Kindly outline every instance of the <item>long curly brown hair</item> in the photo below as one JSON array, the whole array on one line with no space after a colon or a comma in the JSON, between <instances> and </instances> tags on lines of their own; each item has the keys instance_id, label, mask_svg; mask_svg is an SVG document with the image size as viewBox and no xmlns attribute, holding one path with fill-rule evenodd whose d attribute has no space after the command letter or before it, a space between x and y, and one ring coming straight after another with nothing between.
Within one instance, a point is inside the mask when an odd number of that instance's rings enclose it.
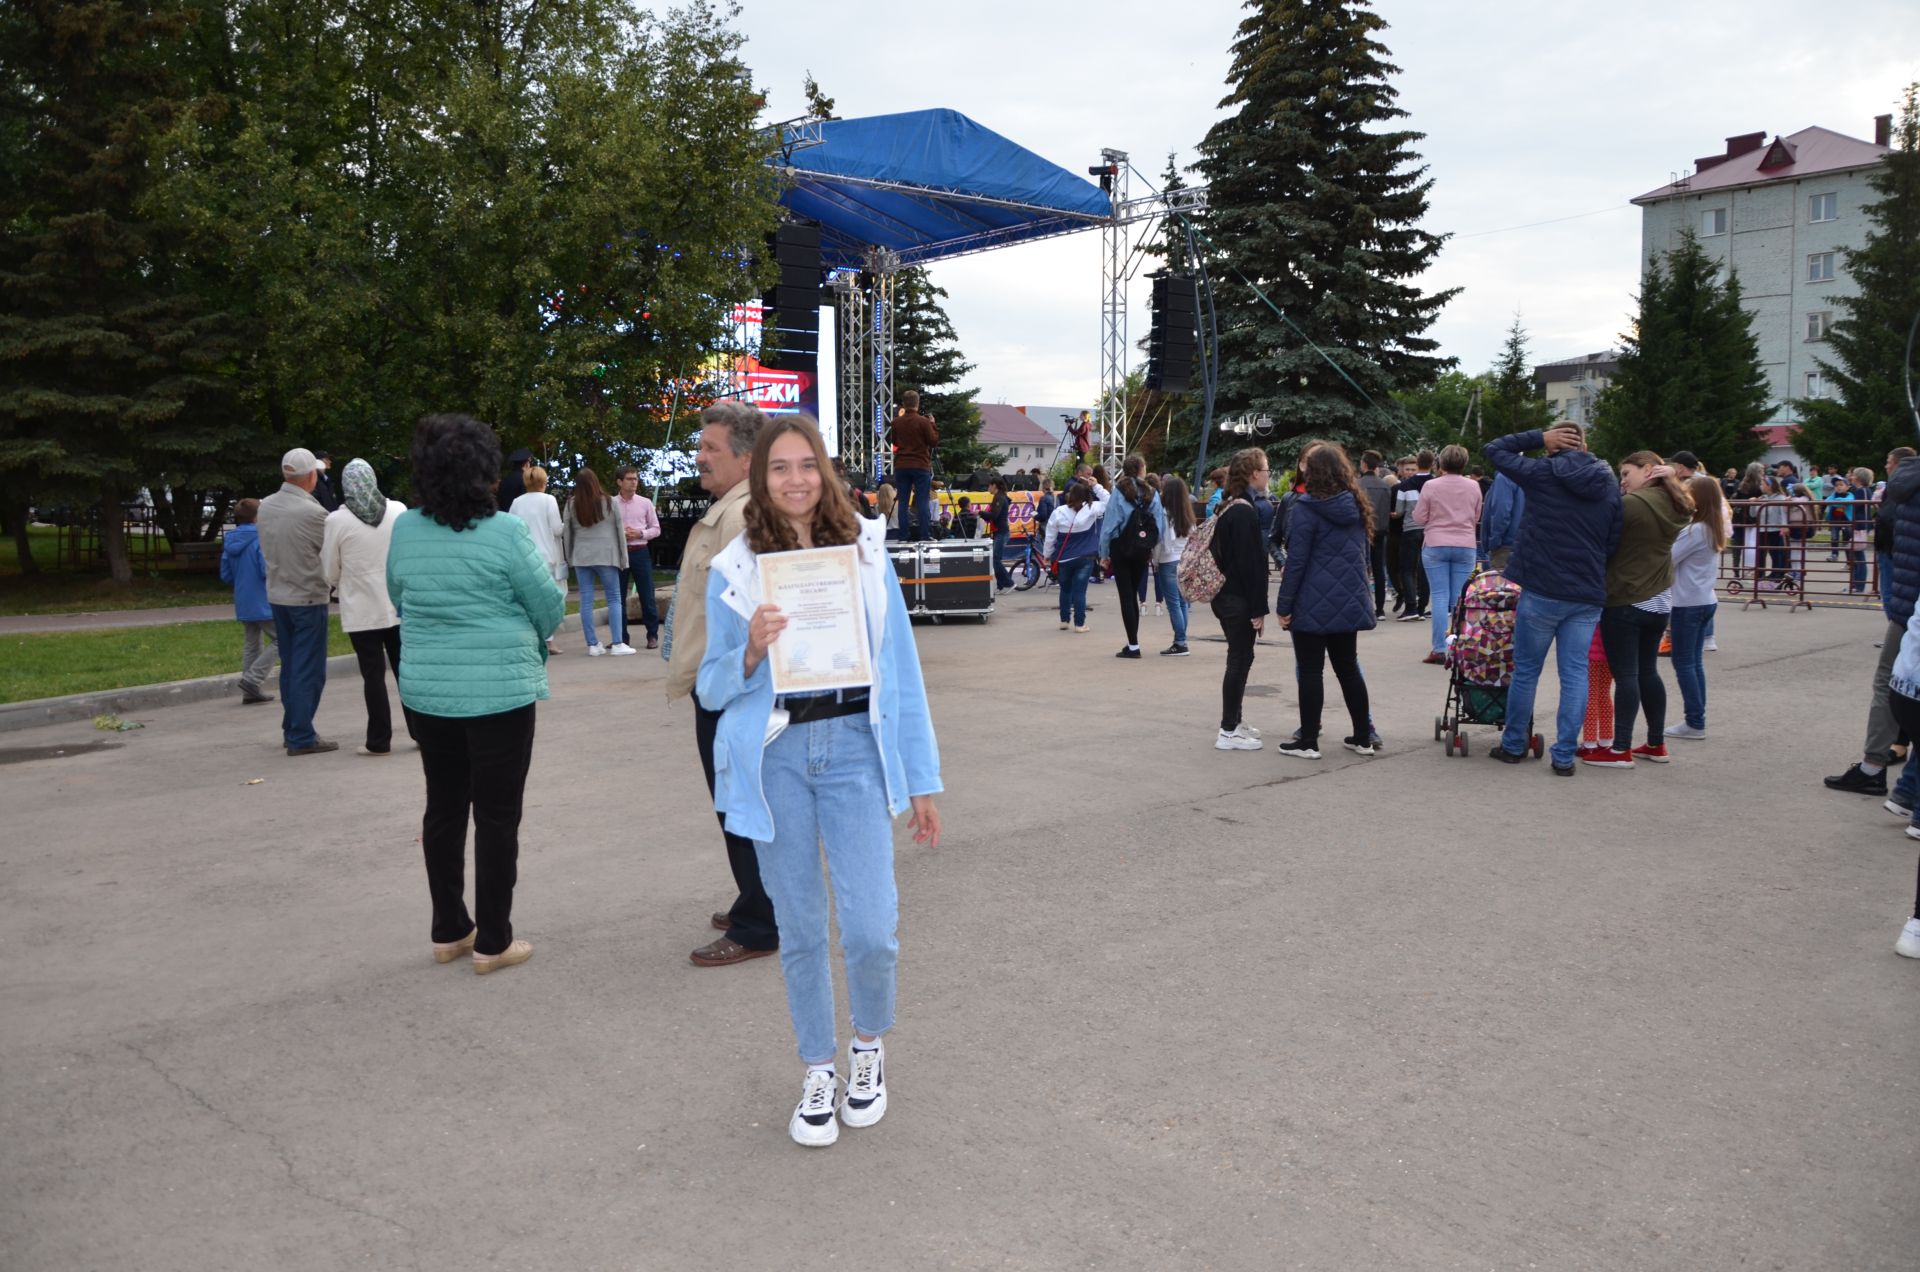
<instances>
[{"instance_id":1,"label":"long curly brown hair","mask_svg":"<svg viewBox=\"0 0 1920 1272\"><path fill-rule=\"evenodd\" d=\"M1343 491L1351 493L1361 513L1369 542L1375 537L1371 500L1363 496L1349 458L1343 447L1327 441L1313 441L1302 451L1301 476L1309 495L1322 500L1335 497Z\"/></svg>"},{"instance_id":2,"label":"long curly brown hair","mask_svg":"<svg viewBox=\"0 0 1920 1272\"><path fill-rule=\"evenodd\" d=\"M782 436L798 433L811 447L821 481L821 493L812 518L811 537L814 548L855 543L858 536L858 520L845 488L837 476L816 423L806 414L772 418L760 431L752 456L749 477L749 495L743 510L748 543L755 553L797 550L802 546L792 526L773 504L768 483L768 466L773 443Z\"/></svg>"}]
</instances>

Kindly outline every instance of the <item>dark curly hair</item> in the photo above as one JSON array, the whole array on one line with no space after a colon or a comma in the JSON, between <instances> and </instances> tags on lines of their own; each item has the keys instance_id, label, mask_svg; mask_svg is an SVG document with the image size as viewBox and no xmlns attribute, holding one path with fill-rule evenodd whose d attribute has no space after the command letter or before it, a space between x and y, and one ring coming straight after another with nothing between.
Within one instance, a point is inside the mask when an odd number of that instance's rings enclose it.
<instances>
[{"instance_id":1,"label":"dark curly hair","mask_svg":"<svg viewBox=\"0 0 1920 1272\"><path fill-rule=\"evenodd\" d=\"M768 469L772 445L781 437L791 433L801 436L811 448L821 480L821 494L809 528L814 548L850 544L858 539L858 521L844 484L833 477L832 465L816 423L807 415L798 414L773 418L758 432L749 473L750 493L743 510L748 542L754 553L788 551L800 548L799 539L785 517L775 509L769 490Z\"/></svg>"},{"instance_id":2,"label":"dark curly hair","mask_svg":"<svg viewBox=\"0 0 1920 1272\"><path fill-rule=\"evenodd\" d=\"M411 445L414 490L420 511L456 532L468 529L498 511L494 495L502 462L499 442L490 426L466 414L436 414L423 417L418 423Z\"/></svg>"}]
</instances>

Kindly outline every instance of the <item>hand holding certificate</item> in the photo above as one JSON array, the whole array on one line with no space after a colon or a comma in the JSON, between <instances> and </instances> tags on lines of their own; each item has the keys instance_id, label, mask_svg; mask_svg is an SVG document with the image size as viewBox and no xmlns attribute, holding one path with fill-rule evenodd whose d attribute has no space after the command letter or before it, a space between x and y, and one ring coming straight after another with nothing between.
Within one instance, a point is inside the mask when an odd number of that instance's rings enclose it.
<instances>
[{"instance_id":1,"label":"hand holding certificate","mask_svg":"<svg viewBox=\"0 0 1920 1272\"><path fill-rule=\"evenodd\" d=\"M768 647L774 693L814 693L869 686L873 679L856 546L842 546L763 554L758 559L764 605L776 607L783 621Z\"/></svg>"}]
</instances>

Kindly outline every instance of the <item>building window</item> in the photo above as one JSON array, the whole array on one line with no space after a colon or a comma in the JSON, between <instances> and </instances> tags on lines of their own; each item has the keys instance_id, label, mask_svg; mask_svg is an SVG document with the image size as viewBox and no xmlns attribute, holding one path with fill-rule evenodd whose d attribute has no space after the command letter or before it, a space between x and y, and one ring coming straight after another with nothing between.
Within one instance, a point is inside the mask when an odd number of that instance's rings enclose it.
<instances>
[{"instance_id":1,"label":"building window","mask_svg":"<svg viewBox=\"0 0 1920 1272\"><path fill-rule=\"evenodd\" d=\"M1827 387L1824 374L1820 372L1808 372L1805 376L1805 398L1814 400L1823 399L1827 397Z\"/></svg>"},{"instance_id":2,"label":"building window","mask_svg":"<svg viewBox=\"0 0 1920 1272\"><path fill-rule=\"evenodd\" d=\"M1831 281L1836 277L1835 266L1835 253L1830 252L1812 254L1808 258L1807 281L1812 282Z\"/></svg>"},{"instance_id":3,"label":"building window","mask_svg":"<svg viewBox=\"0 0 1920 1272\"><path fill-rule=\"evenodd\" d=\"M1807 314L1806 341L1816 342L1826 340L1831 327L1831 311L1818 311Z\"/></svg>"},{"instance_id":4,"label":"building window","mask_svg":"<svg viewBox=\"0 0 1920 1272\"><path fill-rule=\"evenodd\" d=\"M1809 196L1809 222L1837 221L1837 193L1825 193Z\"/></svg>"},{"instance_id":5,"label":"building window","mask_svg":"<svg viewBox=\"0 0 1920 1272\"><path fill-rule=\"evenodd\" d=\"M1727 208L1715 208L1701 211L1701 236L1706 237L1724 235L1727 231Z\"/></svg>"}]
</instances>

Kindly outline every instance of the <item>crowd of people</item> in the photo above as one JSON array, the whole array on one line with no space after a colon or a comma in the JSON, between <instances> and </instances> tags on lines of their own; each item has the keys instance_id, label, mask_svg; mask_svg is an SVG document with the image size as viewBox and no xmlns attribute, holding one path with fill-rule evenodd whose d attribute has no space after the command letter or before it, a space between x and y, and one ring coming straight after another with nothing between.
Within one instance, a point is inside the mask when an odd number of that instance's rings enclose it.
<instances>
[{"instance_id":1,"label":"crowd of people","mask_svg":"<svg viewBox=\"0 0 1920 1272\"><path fill-rule=\"evenodd\" d=\"M612 495L582 469L563 508L529 455L517 454L505 479L493 429L462 414L423 418L411 447L414 509L386 496L363 460L349 462L332 510L316 491L327 482L319 457L299 447L283 456L279 491L239 505L221 560L243 629L241 703L261 704L276 647L280 656L281 742L291 757L336 750L312 726L325 681L328 604L335 593L363 680L368 757L394 752L386 676L396 676L406 731L421 753L431 958L485 974L528 961L534 948L511 927L523 797L569 568L578 584L588 651L599 651L595 596L607 595L608 653L626 654L625 594L639 586L648 645L667 661L666 697L693 700L695 741L737 892L689 960L716 968L779 954L804 1079L788 1132L809 1147L879 1121L888 1106L883 1036L894 1026L898 953L892 821L905 814L916 842L939 842L940 759L906 603L886 547L890 526L852 498L813 422L722 402L704 410L695 467L712 502L689 534L666 615L655 615L648 546L662 529L631 468L618 470ZM1534 697L1550 651L1561 681L1551 772L1667 761L1666 739L1707 737L1705 651L1711 647L1717 572L1736 527L1722 482L1700 473L1693 456L1634 452L1614 466L1590 453L1583 430L1568 422L1486 444L1493 480L1476 475L1459 445L1386 465L1370 451L1356 468L1341 445L1311 441L1278 484L1264 449L1236 452L1201 496L1132 455L1116 477L1084 462L1045 512L1041 558L1058 576L1060 629L1087 634L1087 592L1096 574L1114 582L1125 640L1116 656L1139 660L1145 598L1155 588L1174 631L1164 656L1188 656L1189 600L1208 602L1226 643L1216 749L1260 751L1264 739L1242 714L1247 684L1268 616L1290 637L1299 726L1274 748L1287 757L1320 760L1328 663L1349 717L1340 745L1364 757L1380 749L1358 639L1388 616L1431 624L1427 661L1447 661L1449 615L1474 571L1499 567L1519 590L1504 731L1492 758L1517 764L1527 753ZM1872 685L1864 756L1828 786L1883 798L1920 841L1920 754L1888 795L1887 774L1920 728L1920 466L1894 453L1879 510L1887 630ZM765 554L832 546L855 548L871 678L865 687L776 695L769 655L789 619L765 599L759 565ZM843 1083L829 941L830 911L839 926L852 1033ZM1659 659L1668 632L1685 720L1669 727ZM1896 949L1920 959L1920 889ZM1004 535L1006 482L994 480L988 526ZM473 843L473 906L463 895L469 825ZM1583 738L1600 693L1605 733ZM1872 489L1871 474L1853 474L1848 488Z\"/></svg>"}]
</instances>

